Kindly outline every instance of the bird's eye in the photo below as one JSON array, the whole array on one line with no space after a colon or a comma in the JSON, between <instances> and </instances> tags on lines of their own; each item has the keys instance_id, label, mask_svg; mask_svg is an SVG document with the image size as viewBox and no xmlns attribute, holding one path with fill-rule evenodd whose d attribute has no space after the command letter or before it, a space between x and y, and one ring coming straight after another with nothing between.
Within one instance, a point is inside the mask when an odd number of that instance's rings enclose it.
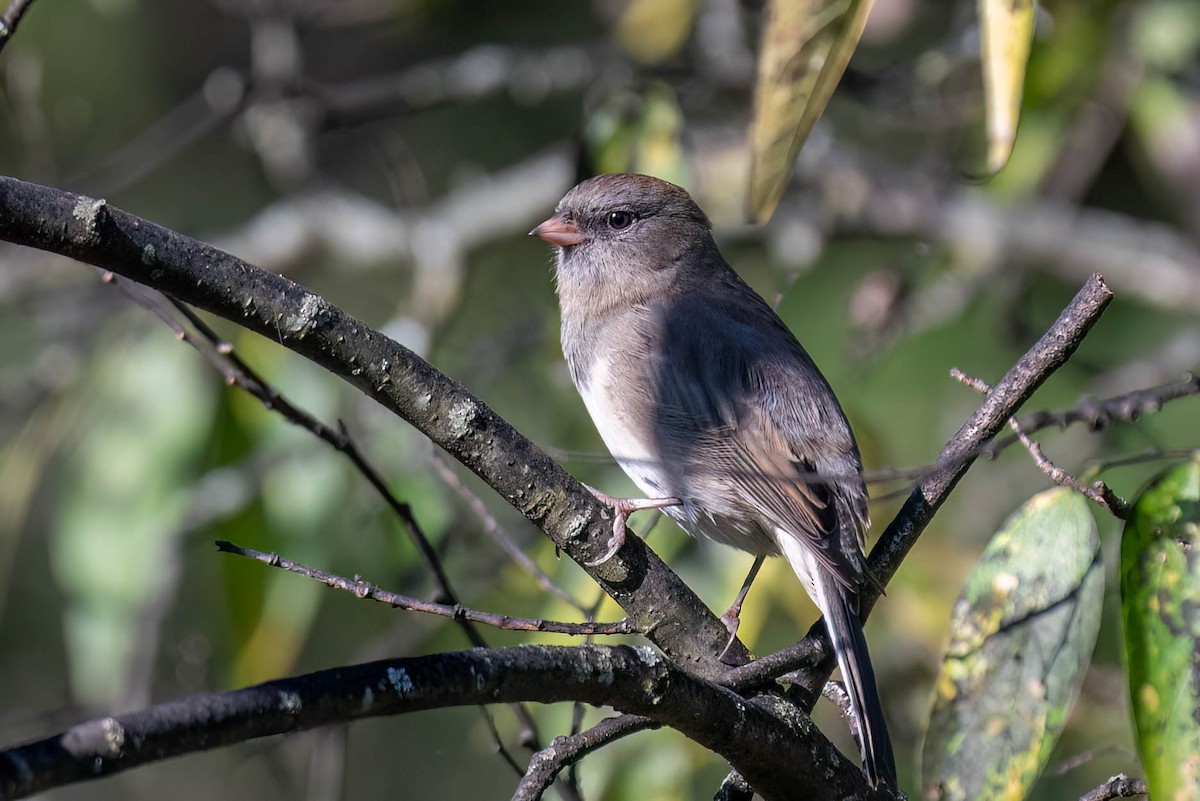
<instances>
[{"instance_id":1,"label":"bird's eye","mask_svg":"<svg viewBox=\"0 0 1200 801\"><path fill-rule=\"evenodd\" d=\"M610 228L614 230L624 230L634 223L635 217L632 212L624 210L612 211L608 216L607 221Z\"/></svg>"}]
</instances>

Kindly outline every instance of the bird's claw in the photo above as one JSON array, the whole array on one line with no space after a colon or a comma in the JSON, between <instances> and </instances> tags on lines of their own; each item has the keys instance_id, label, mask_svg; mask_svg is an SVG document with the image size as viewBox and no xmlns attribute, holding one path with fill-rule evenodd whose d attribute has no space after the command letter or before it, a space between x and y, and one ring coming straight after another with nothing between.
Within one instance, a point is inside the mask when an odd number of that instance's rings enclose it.
<instances>
[{"instance_id":1,"label":"bird's claw","mask_svg":"<svg viewBox=\"0 0 1200 801\"><path fill-rule=\"evenodd\" d=\"M588 567L598 567L610 561L619 551L625 543L626 522L629 515L616 512L613 527L613 535L605 552L597 558L583 563Z\"/></svg>"},{"instance_id":2,"label":"bird's claw","mask_svg":"<svg viewBox=\"0 0 1200 801\"><path fill-rule=\"evenodd\" d=\"M729 632L729 637L725 646L718 656L719 661L728 664L734 664L725 660L737 639L737 634L740 627L740 615L747 594L763 563L763 556L757 556L748 573L737 595L731 605L719 618Z\"/></svg>"},{"instance_id":3,"label":"bird's claw","mask_svg":"<svg viewBox=\"0 0 1200 801\"><path fill-rule=\"evenodd\" d=\"M613 535L604 553L597 558L583 563L587 567L598 567L608 562L618 553L625 543L628 517L635 512L678 505L682 503L680 499L673 497L658 499L637 499L615 498L599 491L589 485L583 485L600 501L610 507L614 512Z\"/></svg>"},{"instance_id":4,"label":"bird's claw","mask_svg":"<svg viewBox=\"0 0 1200 801\"><path fill-rule=\"evenodd\" d=\"M730 650L737 639L737 635L740 625L740 609L735 610L731 608L719 618L729 632L729 636L724 647L718 656L718 660L724 663L728 655Z\"/></svg>"}]
</instances>

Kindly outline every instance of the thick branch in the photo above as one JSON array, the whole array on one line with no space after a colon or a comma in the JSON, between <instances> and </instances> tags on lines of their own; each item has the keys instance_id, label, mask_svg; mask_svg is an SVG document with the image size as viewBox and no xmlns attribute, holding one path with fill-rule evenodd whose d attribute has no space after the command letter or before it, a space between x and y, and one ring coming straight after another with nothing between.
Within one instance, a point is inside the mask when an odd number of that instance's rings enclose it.
<instances>
[{"instance_id":1,"label":"thick branch","mask_svg":"<svg viewBox=\"0 0 1200 801\"><path fill-rule=\"evenodd\" d=\"M512 801L537 801L554 782L559 773L565 768L576 763L589 754L620 738L642 731L658 728L660 724L646 717L628 714L604 719L590 729L571 735L556 737L547 748L533 755L528 768L512 797Z\"/></svg>"},{"instance_id":2,"label":"thick branch","mask_svg":"<svg viewBox=\"0 0 1200 801\"><path fill-rule=\"evenodd\" d=\"M115 773L152 761L261 737L363 718L470 704L579 701L642 715L673 728L723 756L767 798L794 797L796 786L805 787L806 799L847 798L865 789L860 772L814 732L807 716L780 716L731 692L680 670L648 648L527 646L502 649L485 649L386 661L329 670L224 693L206 693L172 701L141 712L93 720L46 739L0 753L0 797L14 799L57 786Z\"/></svg>"},{"instance_id":3,"label":"thick branch","mask_svg":"<svg viewBox=\"0 0 1200 801\"><path fill-rule=\"evenodd\" d=\"M0 239L65 255L133 279L269 337L340 376L412 424L474 472L549 535L559 548L582 566L603 552L611 536L611 513L545 453L458 384L408 350L286 278L266 272L203 243L93 199L0 176ZM636 537L629 537L617 557L596 568L583 568L627 611L632 623L667 654L705 677L716 677L726 669L717 658L728 636L725 628L684 583ZM748 658L743 648L734 657Z\"/></svg>"}]
</instances>

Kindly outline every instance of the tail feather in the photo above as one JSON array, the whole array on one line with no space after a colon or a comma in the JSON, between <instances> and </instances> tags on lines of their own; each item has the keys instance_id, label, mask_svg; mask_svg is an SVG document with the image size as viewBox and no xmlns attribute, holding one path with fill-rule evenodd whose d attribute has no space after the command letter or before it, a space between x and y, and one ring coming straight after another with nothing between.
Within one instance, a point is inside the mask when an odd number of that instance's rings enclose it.
<instances>
[{"instance_id":1,"label":"tail feather","mask_svg":"<svg viewBox=\"0 0 1200 801\"><path fill-rule=\"evenodd\" d=\"M834 580L818 572L812 582L814 599L823 612L840 671L848 693L852 712L858 723L864 772L870 785L876 787L882 783L894 788L897 784L895 761L865 637L856 607L845 589Z\"/></svg>"}]
</instances>

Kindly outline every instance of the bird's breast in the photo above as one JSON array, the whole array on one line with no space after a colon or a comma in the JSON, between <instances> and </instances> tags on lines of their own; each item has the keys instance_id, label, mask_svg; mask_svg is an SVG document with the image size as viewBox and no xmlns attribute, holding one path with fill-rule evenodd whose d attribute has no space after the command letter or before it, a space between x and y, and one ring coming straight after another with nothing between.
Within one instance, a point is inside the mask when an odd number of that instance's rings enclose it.
<instances>
[{"instance_id":1,"label":"bird's breast","mask_svg":"<svg viewBox=\"0 0 1200 801\"><path fill-rule=\"evenodd\" d=\"M612 356L598 356L592 363L586 377L577 387L596 428L610 453L626 473L648 497L664 497L671 494L671 483L653 435L654 409L647 388L638 382L636 369L623 371L614 370Z\"/></svg>"}]
</instances>

